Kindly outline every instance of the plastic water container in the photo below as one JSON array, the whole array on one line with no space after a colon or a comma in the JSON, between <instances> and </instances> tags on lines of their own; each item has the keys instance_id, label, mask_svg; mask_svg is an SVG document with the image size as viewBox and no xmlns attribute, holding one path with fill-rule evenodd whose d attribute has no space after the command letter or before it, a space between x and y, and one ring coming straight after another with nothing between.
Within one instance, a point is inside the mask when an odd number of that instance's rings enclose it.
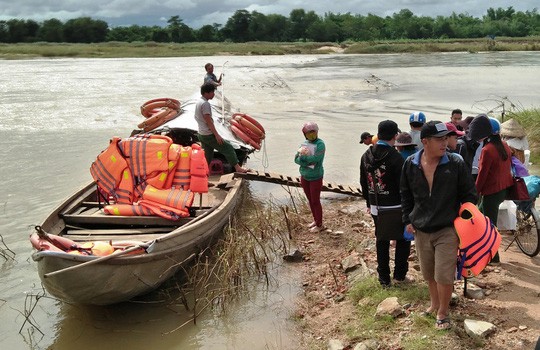
<instances>
[{"instance_id":1,"label":"plastic water container","mask_svg":"<svg viewBox=\"0 0 540 350\"><path fill-rule=\"evenodd\" d=\"M529 164L530 158L530 154L531 154L530 150L524 150L524 157L525 159L524 164L527 169L529 168L530 162Z\"/></svg>"},{"instance_id":2,"label":"plastic water container","mask_svg":"<svg viewBox=\"0 0 540 350\"><path fill-rule=\"evenodd\" d=\"M496 225L499 230L515 230L517 226L516 208L517 208L516 204L512 201L506 200L500 204L499 209L497 221L497 225Z\"/></svg>"}]
</instances>

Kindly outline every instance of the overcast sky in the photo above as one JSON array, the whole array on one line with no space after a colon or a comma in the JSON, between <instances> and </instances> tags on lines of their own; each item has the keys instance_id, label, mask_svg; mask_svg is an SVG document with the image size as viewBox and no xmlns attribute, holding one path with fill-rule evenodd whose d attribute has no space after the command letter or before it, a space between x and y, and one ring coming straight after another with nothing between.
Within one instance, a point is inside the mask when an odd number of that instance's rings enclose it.
<instances>
[{"instance_id":1,"label":"overcast sky","mask_svg":"<svg viewBox=\"0 0 540 350\"><path fill-rule=\"evenodd\" d=\"M111 27L122 25L155 25L166 26L166 21L172 16L178 15L186 25L196 29L203 25L216 23L225 24L228 18L232 16L236 10L244 9L250 12L255 11L265 14L280 14L288 17L291 10L301 8L307 11L312 10L321 15L327 12L360 14L365 16L369 13L384 17L406 8L412 11L415 15L434 17L438 15L448 16L453 12L464 13L481 18L489 7L496 8L501 7L505 9L511 6L517 11L525 11L540 7L538 0L460 0L456 1L440 0L395 0L389 1L377 0L232 0L58 0L0 0L0 20L16 19L32 19L40 22L47 19L56 18L62 21L84 16L106 21Z\"/></svg>"}]
</instances>

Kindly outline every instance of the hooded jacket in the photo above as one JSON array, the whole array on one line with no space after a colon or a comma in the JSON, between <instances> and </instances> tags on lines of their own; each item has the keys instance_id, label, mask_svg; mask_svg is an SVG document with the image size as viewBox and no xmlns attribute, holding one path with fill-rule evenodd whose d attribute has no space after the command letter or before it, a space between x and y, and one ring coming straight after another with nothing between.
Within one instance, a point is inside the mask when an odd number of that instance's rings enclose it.
<instances>
[{"instance_id":1,"label":"hooded jacket","mask_svg":"<svg viewBox=\"0 0 540 350\"><path fill-rule=\"evenodd\" d=\"M368 207L371 205L383 206L399 206L401 203L400 192L400 176L404 160L400 153L393 147L383 141L379 141L373 146L369 147L362 157L360 167L360 182L362 189L362 194L367 203Z\"/></svg>"}]
</instances>

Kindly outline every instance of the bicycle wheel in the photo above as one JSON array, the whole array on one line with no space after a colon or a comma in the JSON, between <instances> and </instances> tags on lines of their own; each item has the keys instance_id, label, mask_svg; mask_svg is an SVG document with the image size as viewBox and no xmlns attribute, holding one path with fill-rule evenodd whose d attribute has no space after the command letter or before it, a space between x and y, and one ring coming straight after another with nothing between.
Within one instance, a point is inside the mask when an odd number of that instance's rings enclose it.
<instances>
[{"instance_id":1,"label":"bicycle wheel","mask_svg":"<svg viewBox=\"0 0 540 350\"><path fill-rule=\"evenodd\" d=\"M523 253L531 257L536 256L540 251L540 221L539 215L535 208L531 208L529 213L523 211L518 209L516 213L517 215L517 227L516 242Z\"/></svg>"}]
</instances>

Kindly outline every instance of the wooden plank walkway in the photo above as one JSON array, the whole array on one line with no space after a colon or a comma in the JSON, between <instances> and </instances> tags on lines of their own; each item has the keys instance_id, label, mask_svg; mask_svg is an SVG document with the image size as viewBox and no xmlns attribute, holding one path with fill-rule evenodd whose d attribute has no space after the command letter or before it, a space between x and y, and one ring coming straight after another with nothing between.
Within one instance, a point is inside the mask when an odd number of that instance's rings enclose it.
<instances>
[{"instance_id":1,"label":"wooden plank walkway","mask_svg":"<svg viewBox=\"0 0 540 350\"><path fill-rule=\"evenodd\" d=\"M298 177L293 177L276 173L264 172L254 170L247 173L234 173L234 177L238 179L238 177L253 181L258 181L267 182L289 186L301 187L300 178ZM360 188L349 185L344 185L326 182L323 182L322 191L332 192L337 193L354 196L363 196Z\"/></svg>"}]
</instances>

